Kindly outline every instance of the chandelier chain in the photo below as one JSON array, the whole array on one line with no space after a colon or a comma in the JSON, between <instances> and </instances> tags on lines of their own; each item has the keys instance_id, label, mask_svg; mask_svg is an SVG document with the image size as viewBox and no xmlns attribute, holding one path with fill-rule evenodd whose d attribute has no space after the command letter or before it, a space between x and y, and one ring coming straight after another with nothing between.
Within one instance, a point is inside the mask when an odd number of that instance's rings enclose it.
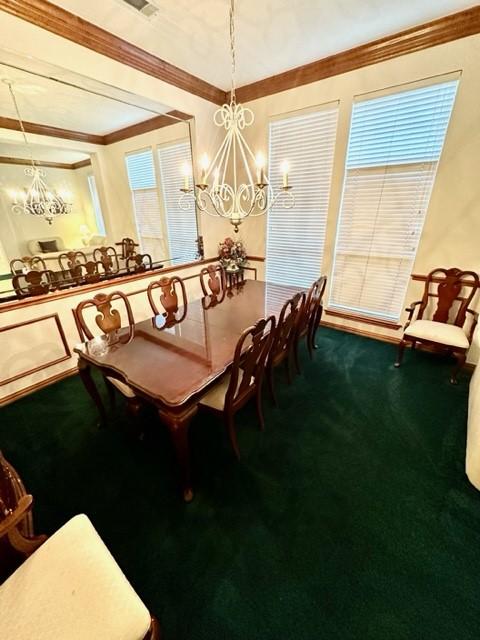
<instances>
[{"instance_id":1,"label":"chandelier chain","mask_svg":"<svg viewBox=\"0 0 480 640\"><path fill-rule=\"evenodd\" d=\"M231 62L231 100L234 104L236 101L236 89L235 84L236 64L235 41L235 0L230 0L229 20L230 32L230 40Z\"/></svg>"},{"instance_id":2,"label":"chandelier chain","mask_svg":"<svg viewBox=\"0 0 480 640\"><path fill-rule=\"evenodd\" d=\"M27 138L25 129L23 121L21 117L16 97L11 82L8 82L7 85L12 99L23 137L26 146L29 154L32 166L35 168L35 162L32 151Z\"/></svg>"}]
</instances>

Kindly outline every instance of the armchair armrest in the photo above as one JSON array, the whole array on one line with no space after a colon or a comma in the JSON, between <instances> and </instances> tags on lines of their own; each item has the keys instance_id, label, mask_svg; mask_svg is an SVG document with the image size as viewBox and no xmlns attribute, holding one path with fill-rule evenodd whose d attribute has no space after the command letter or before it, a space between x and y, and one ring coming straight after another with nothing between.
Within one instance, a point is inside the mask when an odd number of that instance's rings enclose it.
<instances>
[{"instance_id":1,"label":"armchair armrest","mask_svg":"<svg viewBox=\"0 0 480 640\"><path fill-rule=\"evenodd\" d=\"M0 522L0 538L8 534L20 523L30 510L33 503L33 496L28 494L21 497L16 507L4 520Z\"/></svg>"},{"instance_id":2,"label":"armchair armrest","mask_svg":"<svg viewBox=\"0 0 480 640\"><path fill-rule=\"evenodd\" d=\"M409 313L408 314L407 321L404 328L405 329L408 327L412 320L414 312L416 307L421 304L422 300L414 302L409 307L404 310Z\"/></svg>"},{"instance_id":3,"label":"armchair armrest","mask_svg":"<svg viewBox=\"0 0 480 640\"><path fill-rule=\"evenodd\" d=\"M478 323L479 315L478 313L470 309L466 309L466 313L470 313L473 318L469 333L467 337L470 344L472 343L475 330Z\"/></svg>"},{"instance_id":4,"label":"armchair armrest","mask_svg":"<svg viewBox=\"0 0 480 640\"><path fill-rule=\"evenodd\" d=\"M25 494L19 500L17 506L4 520L0 522L0 539L6 535L10 544L15 550L26 556L31 555L48 537L44 535L29 537L25 537L17 527L29 512L33 503L33 497L29 494Z\"/></svg>"}]
</instances>

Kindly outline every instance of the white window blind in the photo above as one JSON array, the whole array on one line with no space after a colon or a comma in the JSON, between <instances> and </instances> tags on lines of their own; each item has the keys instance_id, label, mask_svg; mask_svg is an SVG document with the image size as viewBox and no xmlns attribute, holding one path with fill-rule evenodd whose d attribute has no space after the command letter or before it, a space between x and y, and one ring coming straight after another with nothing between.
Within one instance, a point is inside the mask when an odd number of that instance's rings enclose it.
<instances>
[{"instance_id":1,"label":"white window blind","mask_svg":"<svg viewBox=\"0 0 480 640\"><path fill-rule=\"evenodd\" d=\"M184 211L179 205L180 194L181 169L185 164L190 168L189 183L193 184L191 148L188 140L167 146L163 146L158 149L161 180L168 236L169 253L173 264L184 262L195 257L196 253L196 241L198 236L195 210L190 208Z\"/></svg>"},{"instance_id":2,"label":"white window blind","mask_svg":"<svg viewBox=\"0 0 480 640\"><path fill-rule=\"evenodd\" d=\"M165 258L164 251L161 211L158 195L152 149L142 151L126 155L126 164L130 188L132 195L133 206L139 241L142 252L150 254L154 261Z\"/></svg>"},{"instance_id":3,"label":"white window blind","mask_svg":"<svg viewBox=\"0 0 480 640\"><path fill-rule=\"evenodd\" d=\"M97 233L102 236L106 236L105 224L104 223L103 215L99 198L94 175L92 174L87 177L92 203L95 218Z\"/></svg>"},{"instance_id":4,"label":"white window blind","mask_svg":"<svg viewBox=\"0 0 480 640\"><path fill-rule=\"evenodd\" d=\"M295 205L290 209L285 209L279 200L268 213L267 228L266 278L269 282L302 286L308 286L319 277L321 272L334 152L338 112L338 105L334 104L309 114L293 116L270 122L269 139L269 180L275 190L282 187L281 162L286 159L290 165L290 182L294 189Z\"/></svg>"},{"instance_id":5,"label":"white window blind","mask_svg":"<svg viewBox=\"0 0 480 640\"><path fill-rule=\"evenodd\" d=\"M337 231L333 275L329 303L330 307L388 320L398 320L404 303L404 299L419 241L455 97L458 80L449 81L354 103L352 115L342 202Z\"/></svg>"}]
</instances>

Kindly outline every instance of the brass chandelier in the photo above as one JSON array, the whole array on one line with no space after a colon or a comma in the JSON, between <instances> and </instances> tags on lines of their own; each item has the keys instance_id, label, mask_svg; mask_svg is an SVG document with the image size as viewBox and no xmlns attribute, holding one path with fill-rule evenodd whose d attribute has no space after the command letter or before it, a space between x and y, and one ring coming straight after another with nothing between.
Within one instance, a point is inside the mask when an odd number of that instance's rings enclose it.
<instances>
[{"instance_id":1,"label":"brass chandelier","mask_svg":"<svg viewBox=\"0 0 480 640\"><path fill-rule=\"evenodd\" d=\"M276 203L280 200L285 208L291 208L294 204L294 198L288 179L288 162L284 161L281 167L282 175L282 187L278 190L274 190L266 175L266 165L264 155L259 153L255 156L245 139L242 131L254 123L254 114L250 109L236 102L235 87L236 60L235 55L235 0L230 0L229 23L230 28L231 80L230 102L222 105L214 114L214 124L225 129L225 137L211 163L205 153L201 158L200 165L202 170L200 182L195 185L196 189L189 184L190 167L184 167L184 181L180 203L182 209L189 209L193 200L200 211L214 216L228 219L234 227L235 232L246 217L263 215Z\"/></svg>"},{"instance_id":2,"label":"brass chandelier","mask_svg":"<svg viewBox=\"0 0 480 640\"><path fill-rule=\"evenodd\" d=\"M26 176L32 178L30 186L19 192L15 191L12 194L12 212L18 214L27 214L42 217L51 225L55 217L70 213L72 209L72 203L67 202L60 194L49 188L44 179L46 175L45 171L41 169L36 165L33 154L27 139L23 121L20 114L13 88L13 82L7 78L2 81L7 85L10 92L25 143L30 155L31 167L27 167L24 172Z\"/></svg>"}]
</instances>

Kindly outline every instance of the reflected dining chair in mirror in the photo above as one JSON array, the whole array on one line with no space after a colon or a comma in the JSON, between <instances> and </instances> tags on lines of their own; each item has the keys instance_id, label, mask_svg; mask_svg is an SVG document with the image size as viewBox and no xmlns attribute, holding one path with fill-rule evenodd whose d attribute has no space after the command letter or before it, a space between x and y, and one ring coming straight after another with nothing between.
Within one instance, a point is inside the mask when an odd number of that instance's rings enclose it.
<instances>
[{"instance_id":1,"label":"reflected dining chair in mirror","mask_svg":"<svg viewBox=\"0 0 480 640\"><path fill-rule=\"evenodd\" d=\"M182 279L178 276L168 277L164 276L158 280L150 283L147 290L147 294L150 305L155 315L163 315L166 320L166 324L180 322L184 319L187 312L188 305L185 285ZM160 310L155 301L154 291L160 289L159 301L164 311ZM180 317L176 315L181 307L183 307L183 311ZM180 291L181 297L180 301L177 289L177 284Z\"/></svg>"},{"instance_id":2,"label":"reflected dining chair in mirror","mask_svg":"<svg viewBox=\"0 0 480 640\"><path fill-rule=\"evenodd\" d=\"M25 273L31 270L35 270L46 271L47 267L45 262L43 258L39 256L25 256L21 258L16 258L10 261L10 270L13 276L14 275Z\"/></svg>"},{"instance_id":3,"label":"reflected dining chair in mirror","mask_svg":"<svg viewBox=\"0 0 480 640\"><path fill-rule=\"evenodd\" d=\"M12 285L17 297L21 298L31 296L44 295L58 288L55 278L54 272L50 270L43 270L39 271L35 270L31 270L26 273L17 274L12 277Z\"/></svg>"},{"instance_id":4,"label":"reflected dining chair in mirror","mask_svg":"<svg viewBox=\"0 0 480 640\"><path fill-rule=\"evenodd\" d=\"M203 294L205 297L209 296L209 306L213 306L224 299L227 287L226 282L225 270L221 264L211 264L206 267L202 268L200 272L200 282Z\"/></svg>"},{"instance_id":5,"label":"reflected dining chair in mirror","mask_svg":"<svg viewBox=\"0 0 480 640\"><path fill-rule=\"evenodd\" d=\"M315 343L317 330L320 322L323 311L323 307L322 303L327 281L326 276L322 276L312 284L307 294L303 310L298 319L298 325L294 349L294 356L297 372L300 373L299 348L302 339L305 338L310 358L313 358L313 351L317 348Z\"/></svg>"},{"instance_id":6,"label":"reflected dining chair in mirror","mask_svg":"<svg viewBox=\"0 0 480 640\"><path fill-rule=\"evenodd\" d=\"M75 251L71 251L62 253L58 256L58 261L61 273L64 279L78 280L81 275L80 265L85 265L87 262L87 258L84 252L79 250Z\"/></svg>"},{"instance_id":7,"label":"reflected dining chair in mirror","mask_svg":"<svg viewBox=\"0 0 480 640\"><path fill-rule=\"evenodd\" d=\"M405 348L409 343L413 349L418 343L456 355L457 362L451 374L450 383L456 384L458 374L466 360L466 354L470 347L478 320L478 313L469 307L480 285L479 275L472 271L464 271L457 268L437 268L430 272L426 278L424 291L422 299L413 303L406 309L408 316L403 336L398 348L396 367L401 365Z\"/></svg>"},{"instance_id":8,"label":"reflected dining chair in mirror","mask_svg":"<svg viewBox=\"0 0 480 640\"><path fill-rule=\"evenodd\" d=\"M101 264L93 261L88 261L84 264L77 266L78 276L78 281L83 284L97 283L102 279L102 275L99 270L99 265L101 268Z\"/></svg>"},{"instance_id":9,"label":"reflected dining chair in mirror","mask_svg":"<svg viewBox=\"0 0 480 640\"><path fill-rule=\"evenodd\" d=\"M291 383L292 379L293 362L297 329L299 319L303 313L306 297L305 293L297 293L285 303L280 313L267 360L266 367L266 373L270 393L273 403L277 405L274 387L274 369L285 362L288 383Z\"/></svg>"},{"instance_id":10,"label":"reflected dining chair in mirror","mask_svg":"<svg viewBox=\"0 0 480 640\"><path fill-rule=\"evenodd\" d=\"M24 484L16 471L9 462L5 459L0 450L0 583L11 573L15 570L22 561L30 555L46 540L46 536L35 536L31 511L33 502L32 496L27 494Z\"/></svg>"},{"instance_id":11,"label":"reflected dining chair in mirror","mask_svg":"<svg viewBox=\"0 0 480 640\"><path fill-rule=\"evenodd\" d=\"M115 274L119 272L120 268L119 262L118 255L114 247L110 246L102 246L102 247L95 249L93 255L94 262L101 263L103 270L107 274Z\"/></svg>"},{"instance_id":12,"label":"reflected dining chair in mirror","mask_svg":"<svg viewBox=\"0 0 480 640\"><path fill-rule=\"evenodd\" d=\"M82 342L93 340L95 337L86 319L86 309L93 308L99 313L94 317L95 323L104 335L95 339L98 344L92 344L92 348L99 349L108 349L117 342L126 343L132 339L134 331L134 316L127 296L118 290L109 294L99 293L92 298L81 302L73 312ZM103 375L112 403L114 399L112 384L127 400L127 405L131 414L137 414L141 404L131 387L121 380L109 375ZM122 319L120 311L111 304L116 301L120 301L125 311L129 330L121 331L128 328L122 326ZM80 368L80 374L87 390L91 389L91 380L86 377Z\"/></svg>"},{"instance_id":13,"label":"reflected dining chair in mirror","mask_svg":"<svg viewBox=\"0 0 480 640\"><path fill-rule=\"evenodd\" d=\"M264 420L262 408L262 386L267 358L273 338L275 329L275 316L270 316L266 319L259 319L254 326L247 328L241 335L238 341L234 352L233 361L229 374L223 376L222 380L209 390L199 399L199 406L222 416L230 437L231 444L238 459L240 459L240 452L237 439L234 417L236 412L255 396L257 414L261 430L264 430Z\"/></svg>"},{"instance_id":14,"label":"reflected dining chair in mirror","mask_svg":"<svg viewBox=\"0 0 480 640\"><path fill-rule=\"evenodd\" d=\"M128 273L140 273L152 269L152 257L148 254L135 254L129 256L126 260L126 267Z\"/></svg>"},{"instance_id":15,"label":"reflected dining chair in mirror","mask_svg":"<svg viewBox=\"0 0 480 640\"><path fill-rule=\"evenodd\" d=\"M131 256L135 255L136 249L139 245L139 244L135 242L132 238L125 237L119 242L114 244L121 247L121 257L124 261Z\"/></svg>"}]
</instances>

